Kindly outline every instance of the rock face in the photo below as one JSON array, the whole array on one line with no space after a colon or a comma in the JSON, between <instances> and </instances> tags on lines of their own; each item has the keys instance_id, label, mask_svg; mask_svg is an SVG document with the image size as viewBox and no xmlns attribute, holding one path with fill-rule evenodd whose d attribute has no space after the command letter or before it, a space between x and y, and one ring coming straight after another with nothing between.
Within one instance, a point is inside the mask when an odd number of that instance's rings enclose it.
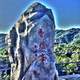
<instances>
[{"instance_id":1,"label":"rock face","mask_svg":"<svg viewBox=\"0 0 80 80\"><path fill-rule=\"evenodd\" d=\"M55 24L53 15L51 9L47 9L46 7L41 4L36 2L37 3L32 4L21 16L20 18L14 26L14 27L10 32L8 36L8 40L7 38L8 44L8 50L10 57L10 62L12 63L11 66L12 66L11 69L11 80L58 80L58 76L57 71L55 65L55 55L52 51L54 46L54 40L55 28Z\"/></svg>"}]
</instances>

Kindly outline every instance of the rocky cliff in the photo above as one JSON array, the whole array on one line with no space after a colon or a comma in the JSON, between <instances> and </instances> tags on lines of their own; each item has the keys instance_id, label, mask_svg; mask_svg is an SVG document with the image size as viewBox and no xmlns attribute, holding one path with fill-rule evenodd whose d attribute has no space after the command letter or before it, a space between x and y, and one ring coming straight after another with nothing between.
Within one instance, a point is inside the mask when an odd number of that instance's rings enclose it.
<instances>
[{"instance_id":1,"label":"rocky cliff","mask_svg":"<svg viewBox=\"0 0 80 80\"><path fill-rule=\"evenodd\" d=\"M51 9L46 8L45 6L40 3L37 3L37 2L33 4L20 16L19 20L14 25L14 26L7 36L6 40L8 44L8 49L9 57L11 64L11 80L58 80L58 76L57 71L55 65L55 53L54 55L52 51L54 44L55 27L55 25L54 18Z\"/></svg>"}]
</instances>

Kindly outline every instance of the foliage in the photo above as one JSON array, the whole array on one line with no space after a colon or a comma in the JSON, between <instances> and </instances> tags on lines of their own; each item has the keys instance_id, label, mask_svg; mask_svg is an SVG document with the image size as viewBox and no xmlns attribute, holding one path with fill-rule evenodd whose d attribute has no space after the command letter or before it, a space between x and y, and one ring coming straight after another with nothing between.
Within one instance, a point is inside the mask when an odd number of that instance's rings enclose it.
<instances>
[{"instance_id":1,"label":"foliage","mask_svg":"<svg viewBox=\"0 0 80 80\"><path fill-rule=\"evenodd\" d=\"M80 46L78 46L74 44L59 44L55 45L55 46L54 50L56 55L57 63L61 65L59 66L63 66L61 68L63 72L63 69L65 73L66 71L66 74L71 74L76 73L78 67L76 62L79 62L80 60ZM79 44L79 43L78 42L78 44Z\"/></svg>"},{"instance_id":2,"label":"foliage","mask_svg":"<svg viewBox=\"0 0 80 80\"><path fill-rule=\"evenodd\" d=\"M3 66L2 67L7 64L9 63L8 53L6 49L2 48L0 48L0 60L3 64ZM10 75L8 75L6 71L2 71L1 73L0 71L0 79L3 80L9 80L10 79ZM0 66L0 68L1 68L1 67Z\"/></svg>"},{"instance_id":3,"label":"foliage","mask_svg":"<svg viewBox=\"0 0 80 80\"><path fill-rule=\"evenodd\" d=\"M6 49L2 48L0 48L0 57L8 57L8 53Z\"/></svg>"}]
</instances>

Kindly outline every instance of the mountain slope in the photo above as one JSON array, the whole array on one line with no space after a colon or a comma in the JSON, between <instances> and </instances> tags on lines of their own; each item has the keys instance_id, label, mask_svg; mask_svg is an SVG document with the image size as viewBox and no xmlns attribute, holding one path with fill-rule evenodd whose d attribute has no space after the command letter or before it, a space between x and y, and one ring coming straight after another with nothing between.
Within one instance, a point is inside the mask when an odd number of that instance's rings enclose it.
<instances>
[{"instance_id":1,"label":"mountain slope","mask_svg":"<svg viewBox=\"0 0 80 80\"><path fill-rule=\"evenodd\" d=\"M0 36L0 48L5 48L6 47L5 40L6 34L1 33Z\"/></svg>"},{"instance_id":2,"label":"mountain slope","mask_svg":"<svg viewBox=\"0 0 80 80\"><path fill-rule=\"evenodd\" d=\"M55 35L55 41L58 43L69 43L75 40L80 37L80 29L78 28L71 28L73 29L65 30L56 30Z\"/></svg>"}]
</instances>

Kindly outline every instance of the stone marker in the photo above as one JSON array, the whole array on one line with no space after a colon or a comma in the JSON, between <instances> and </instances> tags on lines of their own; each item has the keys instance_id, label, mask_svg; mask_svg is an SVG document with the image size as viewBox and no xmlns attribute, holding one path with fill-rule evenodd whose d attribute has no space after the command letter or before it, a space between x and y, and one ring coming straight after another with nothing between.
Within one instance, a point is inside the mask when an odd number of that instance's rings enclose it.
<instances>
[{"instance_id":1,"label":"stone marker","mask_svg":"<svg viewBox=\"0 0 80 80\"><path fill-rule=\"evenodd\" d=\"M55 26L54 17L52 13L51 9L46 8L45 6L40 3L36 2L37 3L34 3L22 14L20 18L16 23L10 32L7 36L8 47L9 57L11 64L11 80L58 80L58 74L55 65L56 60L55 59L55 55L53 51L54 45Z\"/></svg>"}]
</instances>

